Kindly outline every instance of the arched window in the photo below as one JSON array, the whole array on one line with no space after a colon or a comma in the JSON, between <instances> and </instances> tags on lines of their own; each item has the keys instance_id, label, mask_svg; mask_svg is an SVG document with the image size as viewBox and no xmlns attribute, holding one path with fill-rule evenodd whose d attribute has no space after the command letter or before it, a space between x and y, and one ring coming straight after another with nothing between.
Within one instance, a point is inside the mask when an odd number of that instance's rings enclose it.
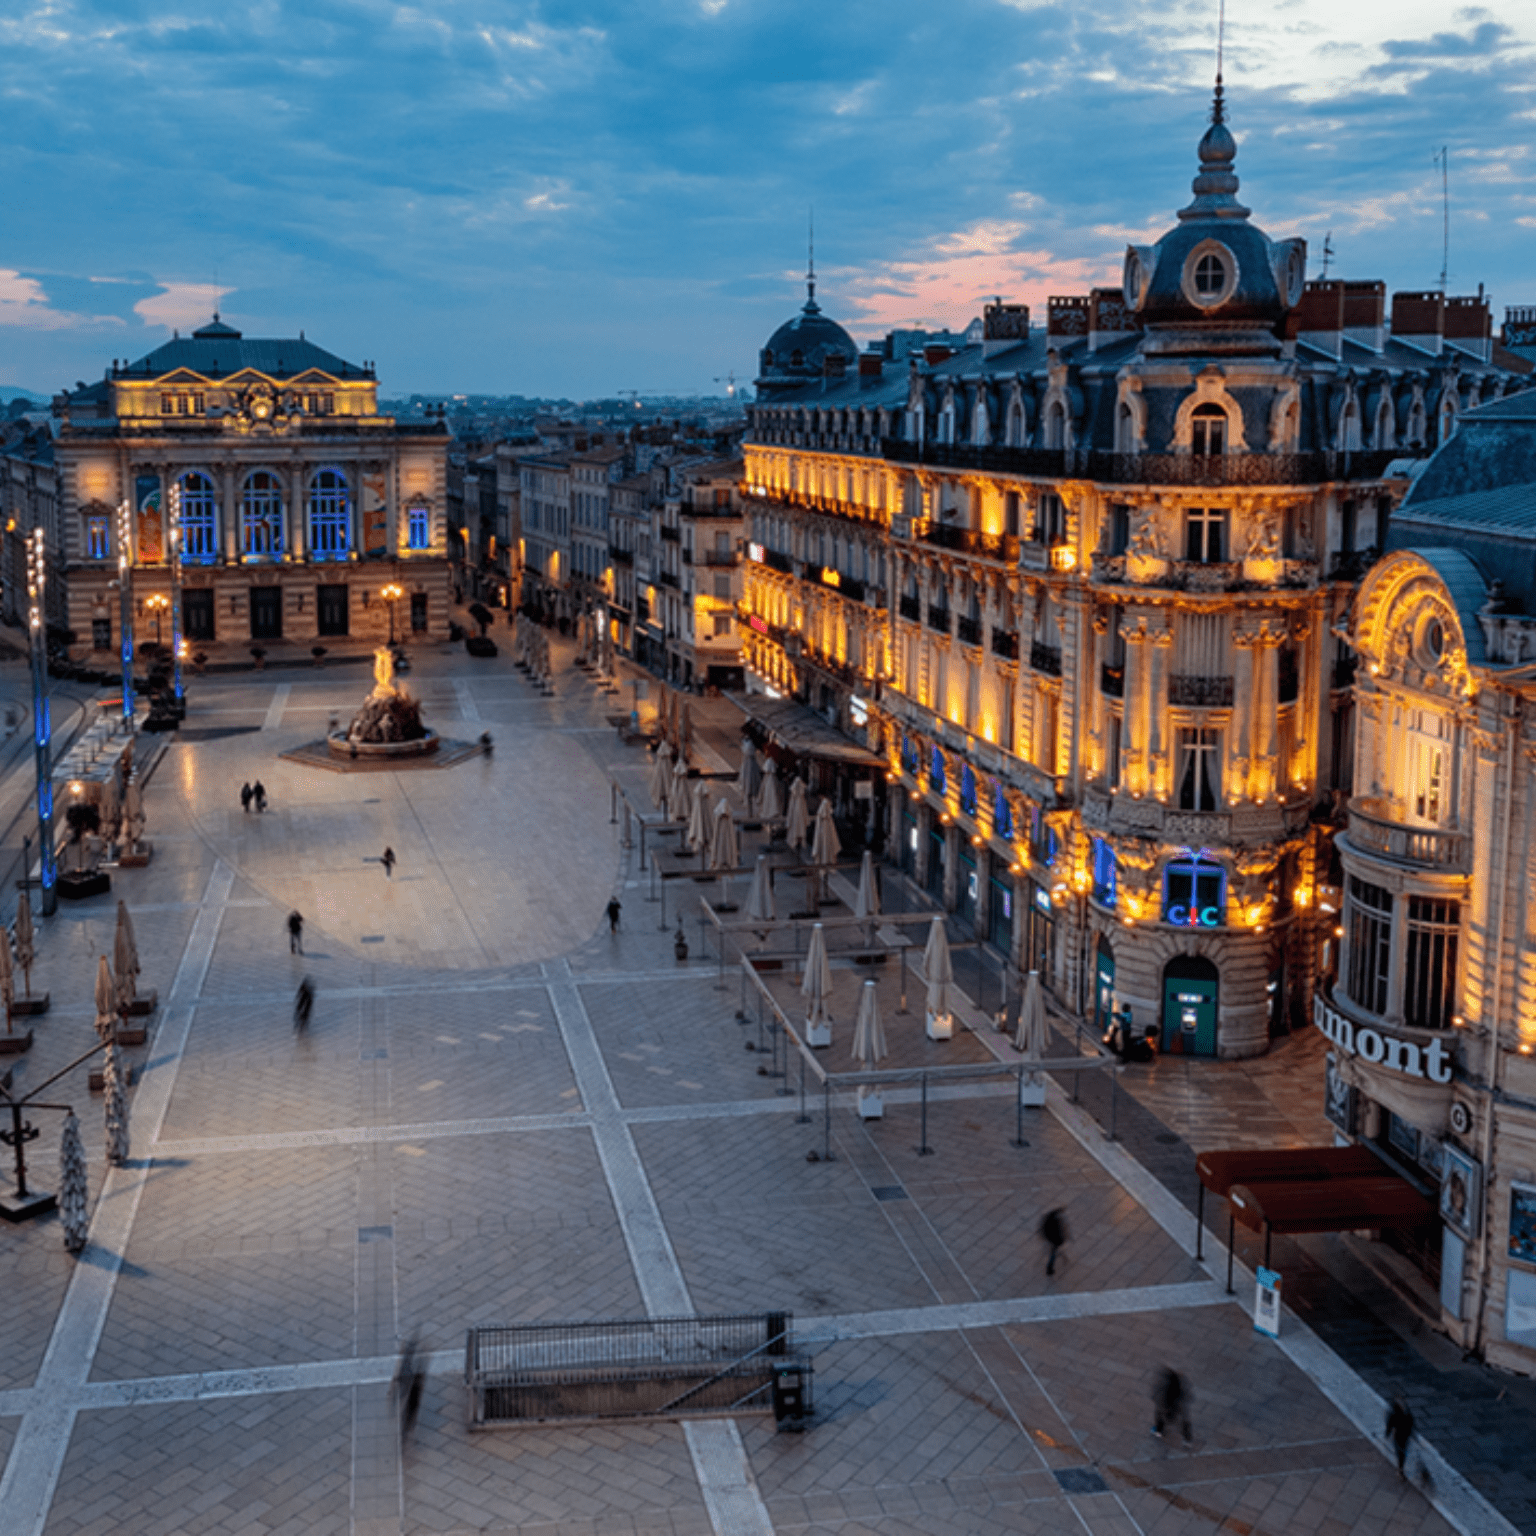
<instances>
[{"instance_id":1,"label":"arched window","mask_svg":"<svg viewBox=\"0 0 1536 1536\"><path fill-rule=\"evenodd\" d=\"M1136 438L1135 417L1129 405L1123 402L1118 407L1116 422L1116 451L1122 453L1135 452Z\"/></svg>"},{"instance_id":2,"label":"arched window","mask_svg":"<svg viewBox=\"0 0 1536 1536\"><path fill-rule=\"evenodd\" d=\"M1045 427L1045 447L1049 449L1063 449L1066 445L1066 413L1061 401L1053 401L1047 412Z\"/></svg>"},{"instance_id":3,"label":"arched window","mask_svg":"<svg viewBox=\"0 0 1536 1536\"><path fill-rule=\"evenodd\" d=\"M1010 447L1021 447L1025 445L1026 430L1025 415L1022 403L1016 400L1010 404L1005 431L1006 445Z\"/></svg>"},{"instance_id":4,"label":"arched window","mask_svg":"<svg viewBox=\"0 0 1536 1536\"><path fill-rule=\"evenodd\" d=\"M1225 871L1221 865L1209 859L1202 850L1171 861L1165 866L1163 921L1176 926L1209 928L1223 926L1225 921Z\"/></svg>"},{"instance_id":5,"label":"arched window","mask_svg":"<svg viewBox=\"0 0 1536 1536\"><path fill-rule=\"evenodd\" d=\"M311 478L309 492L309 547L312 558L319 560L346 559L350 549L350 495L346 476L337 469L322 469Z\"/></svg>"},{"instance_id":6,"label":"arched window","mask_svg":"<svg viewBox=\"0 0 1536 1536\"><path fill-rule=\"evenodd\" d=\"M943 755L939 748L933 747L931 753L931 788L933 792L942 796L947 792L947 777Z\"/></svg>"},{"instance_id":7,"label":"arched window","mask_svg":"<svg viewBox=\"0 0 1536 1536\"><path fill-rule=\"evenodd\" d=\"M1093 838L1092 843L1092 897L1096 904L1113 911L1117 904L1118 872L1116 859L1112 846L1104 838Z\"/></svg>"},{"instance_id":8,"label":"arched window","mask_svg":"<svg viewBox=\"0 0 1536 1536\"><path fill-rule=\"evenodd\" d=\"M267 470L256 470L246 476L241 507L241 543L243 556L248 559L271 559L283 554L282 500L281 483L276 475Z\"/></svg>"},{"instance_id":9,"label":"arched window","mask_svg":"<svg viewBox=\"0 0 1536 1536\"><path fill-rule=\"evenodd\" d=\"M1206 403L1194 408L1191 424L1191 451L1198 456L1219 456L1226 452L1227 415L1221 405Z\"/></svg>"},{"instance_id":10,"label":"arched window","mask_svg":"<svg viewBox=\"0 0 1536 1536\"><path fill-rule=\"evenodd\" d=\"M181 477L179 483L181 491L181 536L183 560L192 563L212 563L218 559L219 508L214 484L210 477L200 471L190 471Z\"/></svg>"}]
</instances>

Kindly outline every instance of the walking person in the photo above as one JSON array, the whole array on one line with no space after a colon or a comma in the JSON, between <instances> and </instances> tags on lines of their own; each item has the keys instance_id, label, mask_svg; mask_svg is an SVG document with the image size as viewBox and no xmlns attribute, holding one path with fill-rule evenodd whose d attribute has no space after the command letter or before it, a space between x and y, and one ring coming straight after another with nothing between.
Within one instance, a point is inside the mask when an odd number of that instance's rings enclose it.
<instances>
[{"instance_id":1,"label":"walking person","mask_svg":"<svg viewBox=\"0 0 1536 1536\"><path fill-rule=\"evenodd\" d=\"M622 908L620 901L615 896L610 898L606 911L610 926L610 932L615 935L619 929L620 916Z\"/></svg>"},{"instance_id":2,"label":"walking person","mask_svg":"<svg viewBox=\"0 0 1536 1536\"><path fill-rule=\"evenodd\" d=\"M392 848L387 846L381 857L381 862L385 870L387 878L392 878L392 872L396 862L396 856Z\"/></svg>"},{"instance_id":3,"label":"walking person","mask_svg":"<svg viewBox=\"0 0 1536 1536\"><path fill-rule=\"evenodd\" d=\"M315 990L312 980L307 975L301 981L296 993L294 1007L294 1028L296 1033L304 1033L307 1029L314 1004Z\"/></svg>"},{"instance_id":4,"label":"walking person","mask_svg":"<svg viewBox=\"0 0 1536 1536\"><path fill-rule=\"evenodd\" d=\"M413 1334L403 1346L391 1388L391 1397L397 1401L402 1442L408 1437L415 1424L419 1411L424 1385L425 1370L421 1363L418 1336Z\"/></svg>"},{"instance_id":5,"label":"walking person","mask_svg":"<svg viewBox=\"0 0 1536 1536\"><path fill-rule=\"evenodd\" d=\"M303 926L303 918L297 910L292 910L289 915L287 921L287 926L290 939L290 953L303 956L302 940Z\"/></svg>"},{"instance_id":6,"label":"walking person","mask_svg":"<svg viewBox=\"0 0 1536 1536\"><path fill-rule=\"evenodd\" d=\"M250 783L244 782L239 793L243 812L249 813L254 792Z\"/></svg>"},{"instance_id":7,"label":"walking person","mask_svg":"<svg viewBox=\"0 0 1536 1536\"><path fill-rule=\"evenodd\" d=\"M1040 1237L1048 1245L1049 1254L1045 1273L1049 1276L1054 1275L1058 1256L1068 1238L1064 1208L1057 1207L1048 1211L1043 1218L1039 1230Z\"/></svg>"},{"instance_id":8,"label":"walking person","mask_svg":"<svg viewBox=\"0 0 1536 1536\"><path fill-rule=\"evenodd\" d=\"M264 813L267 807L267 795L263 783L258 779L251 788L258 813Z\"/></svg>"},{"instance_id":9,"label":"walking person","mask_svg":"<svg viewBox=\"0 0 1536 1536\"><path fill-rule=\"evenodd\" d=\"M1393 1446L1400 1478L1406 1476L1405 1467L1408 1450L1415 1428L1415 1417L1403 1397L1399 1395L1392 1400L1386 1421L1386 1433Z\"/></svg>"},{"instance_id":10,"label":"walking person","mask_svg":"<svg viewBox=\"0 0 1536 1536\"><path fill-rule=\"evenodd\" d=\"M1179 1425L1186 1446L1192 1442L1188 1387L1180 1373L1166 1365L1160 1372L1153 1392L1154 1414L1154 1434L1162 1439L1165 1426Z\"/></svg>"}]
</instances>

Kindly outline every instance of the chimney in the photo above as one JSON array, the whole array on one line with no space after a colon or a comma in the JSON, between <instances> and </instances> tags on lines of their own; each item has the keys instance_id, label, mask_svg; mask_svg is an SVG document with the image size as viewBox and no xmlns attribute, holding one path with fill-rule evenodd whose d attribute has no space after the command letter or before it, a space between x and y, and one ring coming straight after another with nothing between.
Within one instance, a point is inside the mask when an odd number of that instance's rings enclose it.
<instances>
[{"instance_id":1,"label":"chimney","mask_svg":"<svg viewBox=\"0 0 1536 1536\"><path fill-rule=\"evenodd\" d=\"M1437 357L1443 349L1445 302L1443 293L1435 291L1399 292L1393 295L1391 330L1393 338L1418 347Z\"/></svg>"},{"instance_id":2,"label":"chimney","mask_svg":"<svg viewBox=\"0 0 1536 1536\"><path fill-rule=\"evenodd\" d=\"M1087 336L1089 329L1089 298L1085 296L1053 296L1048 299L1047 335L1052 338Z\"/></svg>"},{"instance_id":3,"label":"chimney","mask_svg":"<svg viewBox=\"0 0 1536 1536\"><path fill-rule=\"evenodd\" d=\"M983 323L983 357L987 358L1027 341L1029 334L1029 306L1022 304L1005 304L1000 301L984 306Z\"/></svg>"},{"instance_id":4,"label":"chimney","mask_svg":"<svg viewBox=\"0 0 1536 1536\"><path fill-rule=\"evenodd\" d=\"M1286 316L1286 334L1336 359L1341 356L1344 324L1346 285L1342 280L1311 280L1305 284L1301 300Z\"/></svg>"},{"instance_id":5,"label":"chimney","mask_svg":"<svg viewBox=\"0 0 1536 1536\"><path fill-rule=\"evenodd\" d=\"M876 345L860 355L858 359L858 374L861 388L867 388L880 381L883 373L883 355Z\"/></svg>"},{"instance_id":6,"label":"chimney","mask_svg":"<svg viewBox=\"0 0 1536 1536\"><path fill-rule=\"evenodd\" d=\"M1459 350L1470 353L1486 363L1492 357L1492 328L1491 307L1487 298L1480 292L1475 296L1453 297L1445 301L1443 338Z\"/></svg>"},{"instance_id":7,"label":"chimney","mask_svg":"<svg viewBox=\"0 0 1536 1536\"><path fill-rule=\"evenodd\" d=\"M1346 281L1344 285L1343 324L1346 336L1352 341L1377 353L1382 352L1386 334L1386 314L1385 283L1378 281Z\"/></svg>"},{"instance_id":8,"label":"chimney","mask_svg":"<svg viewBox=\"0 0 1536 1536\"><path fill-rule=\"evenodd\" d=\"M944 345L928 345L923 348L923 357L927 366L934 367L946 361L952 354L952 349Z\"/></svg>"},{"instance_id":9,"label":"chimney","mask_svg":"<svg viewBox=\"0 0 1536 1536\"><path fill-rule=\"evenodd\" d=\"M839 380L845 377L847 358L839 351L830 351L825 356L823 368L825 378L829 380Z\"/></svg>"},{"instance_id":10,"label":"chimney","mask_svg":"<svg viewBox=\"0 0 1536 1536\"><path fill-rule=\"evenodd\" d=\"M1141 329L1140 322L1125 303L1123 288L1096 288L1091 291L1089 298L1088 348L1091 353L1101 346Z\"/></svg>"}]
</instances>

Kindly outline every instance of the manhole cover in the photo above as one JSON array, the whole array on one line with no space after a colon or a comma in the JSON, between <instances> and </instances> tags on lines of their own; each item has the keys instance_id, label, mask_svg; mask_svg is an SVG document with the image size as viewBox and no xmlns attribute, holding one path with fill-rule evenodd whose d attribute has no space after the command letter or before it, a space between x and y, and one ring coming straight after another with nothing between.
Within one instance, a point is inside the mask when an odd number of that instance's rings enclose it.
<instances>
[{"instance_id":1,"label":"manhole cover","mask_svg":"<svg viewBox=\"0 0 1536 1536\"><path fill-rule=\"evenodd\" d=\"M1059 1485L1064 1492L1078 1494L1094 1494L1107 1492L1107 1484L1098 1471L1092 1468L1083 1467L1056 1470L1054 1474Z\"/></svg>"},{"instance_id":2,"label":"manhole cover","mask_svg":"<svg viewBox=\"0 0 1536 1536\"><path fill-rule=\"evenodd\" d=\"M362 1227L358 1228L358 1240L360 1244L382 1241L392 1240L394 1235L392 1225L380 1225L378 1226Z\"/></svg>"},{"instance_id":3,"label":"manhole cover","mask_svg":"<svg viewBox=\"0 0 1536 1536\"><path fill-rule=\"evenodd\" d=\"M905 1200L909 1198L908 1193L902 1185L876 1187L872 1189L872 1194L877 1201L886 1202Z\"/></svg>"}]
</instances>

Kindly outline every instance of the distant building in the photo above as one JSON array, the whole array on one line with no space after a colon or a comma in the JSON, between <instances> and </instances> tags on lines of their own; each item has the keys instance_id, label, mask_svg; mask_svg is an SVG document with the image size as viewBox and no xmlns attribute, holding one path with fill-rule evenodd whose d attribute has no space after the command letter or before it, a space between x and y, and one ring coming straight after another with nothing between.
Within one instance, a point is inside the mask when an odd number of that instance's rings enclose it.
<instances>
[{"instance_id":1,"label":"distant building","mask_svg":"<svg viewBox=\"0 0 1536 1536\"><path fill-rule=\"evenodd\" d=\"M53 439L46 424L33 424L23 420L0 427L0 539L0 620L19 627L28 623L27 540L35 529L43 529L48 576L45 600L45 621L57 636L68 625L68 605L59 514L58 478Z\"/></svg>"},{"instance_id":2,"label":"distant building","mask_svg":"<svg viewBox=\"0 0 1536 1536\"><path fill-rule=\"evenodd\" d=\"M54 403L69 617L78 652L115 653L120 642L117 581L120 503L129 505L137 640L152 639L150 597L169 593L171 571L167 495L173 486L180 494L184 633L190 649L208 654L348 638L381 641L389 634L446 637L450 592L446 514L446 429L437 421L406 426L378 413L376 375L300 338L250 339L217 318L188 337L173 339L133 363L114 363L102 381L59 395ZM390 583L404 590L394 603L381 595Z\"/></svg>"},{"instance_id":3,"label":"distant building","mask_svg":"<svg viewBox=\"0 0 1536 1536\"><path fill-rule=\"evenodd\" d=\"M682 583L682 625L670 648L674 661L670 672L681 685L739 689L744 683L738 625L745 521L739 490L743 467L740 458L696 465L684 471L677 505Z\"/></svg>"}]
</instances>

